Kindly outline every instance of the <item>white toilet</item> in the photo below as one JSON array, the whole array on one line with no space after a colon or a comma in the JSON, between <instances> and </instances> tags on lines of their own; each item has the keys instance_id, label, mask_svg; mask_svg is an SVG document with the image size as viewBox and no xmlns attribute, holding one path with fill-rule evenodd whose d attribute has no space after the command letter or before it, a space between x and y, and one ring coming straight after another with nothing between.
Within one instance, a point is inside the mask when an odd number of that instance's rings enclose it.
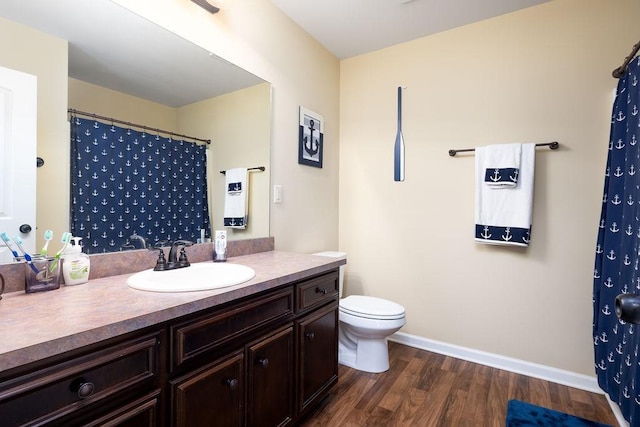
<instances>
[{"instance_id":1,"label":"white toilet","mask_svg":"<svg viewBox=\"0 0 640 427\"><path fill-rule=\"evenodd\" d=\"M340 266L339 291L340 298L339 305L339 350L338 361L342 364L361 371L376 373L387 371L389 367L387 337L396 332L406 323L405 310L401 305L384 299L366 296L352 295L342 299L344 271L345 266ZM339 258L347 256L344 252L321 252L313 255Z\"/></svg>"}]
</instances>

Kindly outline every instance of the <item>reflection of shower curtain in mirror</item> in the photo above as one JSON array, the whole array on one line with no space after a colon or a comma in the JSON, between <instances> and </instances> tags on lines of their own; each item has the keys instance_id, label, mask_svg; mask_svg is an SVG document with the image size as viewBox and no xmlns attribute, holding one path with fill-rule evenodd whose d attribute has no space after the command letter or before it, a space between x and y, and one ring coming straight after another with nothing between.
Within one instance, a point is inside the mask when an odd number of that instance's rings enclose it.
<instances>
[{"instance_id":1,"label":"reflection of shower curtain in mirror","mask_svg":"<svg viewBox=\"0 0 640 427\"><path fill-rule=\"evenodd\" d=\"M621 293L640 293L640 146L637 141L640 137L640 85L639 60L635 58L629 66L627 73L619 80L611 120L611 128L602 207L597 240L593 288L594 321L593 325L595 362L595 369L600 387L619 405L624 416L634 426L640 425L640 367L639 362L640 326L625 323L617 318L615 311L615 297Z\"/></svg>"},{"instance_id":2,"label":"reflection of shower curtain in mirror","mask_svg":"<svg viewBox=\"0 0 640 427\"><path fill-rule=\"evenodd\" d=\"M74 236L82 237L86 253L97 253L119 251L131 235L136 234L148 238L151 243L164 240L173 241L180 239L195 241L200 237L200 229L205 229L207 237L211 235L210 231L206 168L206 146L116 126L74 116L71 120L71 231Z\"/></svg>"}]
</instances>

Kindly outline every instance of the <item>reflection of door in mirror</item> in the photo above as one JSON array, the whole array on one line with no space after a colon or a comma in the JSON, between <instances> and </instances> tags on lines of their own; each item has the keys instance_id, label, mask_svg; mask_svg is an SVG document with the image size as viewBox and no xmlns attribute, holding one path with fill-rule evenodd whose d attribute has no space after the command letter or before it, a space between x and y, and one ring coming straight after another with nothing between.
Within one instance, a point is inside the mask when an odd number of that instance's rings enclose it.
<instances>
[{"instance_id":1,"label":"reflection of door in mirror","mask_svg":"<svg viewBox=\"0 0 640 427\"><path fill-rule=\"evenodd\" d=\"M0 176L0 232L6 232L9 237L17 236L23 241L22 245L27 252L33 253L35 248L35 233L20 233L20 226L26 224L35 229L36 145L36 115L37 97L36 93L37 81L35 76L6 68L0 67L0 168L2 172ZM3 245L0 249L0 263L12 261L13 254Z\"/></svg>"}]
</instances>

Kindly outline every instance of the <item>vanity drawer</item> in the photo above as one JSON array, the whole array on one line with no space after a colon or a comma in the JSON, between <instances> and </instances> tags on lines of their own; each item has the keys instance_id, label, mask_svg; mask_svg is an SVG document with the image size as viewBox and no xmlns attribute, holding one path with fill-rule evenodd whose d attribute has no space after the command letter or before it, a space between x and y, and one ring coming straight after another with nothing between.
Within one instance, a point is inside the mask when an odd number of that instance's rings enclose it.
<instances>
[{"instance_id":1,"label":"vanity drawer","mask_svg":"<svg viewBox=\"0 0 640 427\"><path fill-rule=\"evenodd\" d=\"M339 289L339 276L338 269L314 278L301 282L296 285L296 306L298 313L307 309L318 306L338 297Z\"/></svg>"},{"instance_id":2,"label":"vanity drawer","mask_svg":"<svg viewBox=\"0 0 640 427\"><path fill-rule=\"evenodd\" d=\"M293 289L289 287L251 300L218 310L211 313L170 327L171 341L171 362L172 370L189 360L203 353L226 344L244 334L273 322L287 318L293 315Z\"/></svg>"},{"instance_id":3,"label":"vanity drawer","mask_svg":"<svg viewBox=\"0 0 640 427\"><path fill-rule=\"evenodd\" d=\"M102 350L85 354L27 374L0 382L0 418L2 426L29 425L40 425L53 422L80 409L107 398L116 398L127 393L158 375L160 333L146 335Z\"/></svg>"}]
</instances>

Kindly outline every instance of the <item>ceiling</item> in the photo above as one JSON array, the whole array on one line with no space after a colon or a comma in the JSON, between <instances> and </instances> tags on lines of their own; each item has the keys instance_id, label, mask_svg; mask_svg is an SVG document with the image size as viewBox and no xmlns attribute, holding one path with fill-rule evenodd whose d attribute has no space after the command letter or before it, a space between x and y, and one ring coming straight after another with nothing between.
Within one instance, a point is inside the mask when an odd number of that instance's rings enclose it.
<instances>
[{"instance_id":1,"label":"ceiling","mask_svg":"<svg viewBox=\"0 0 640 427\"><path fill-rule=\"evenodd\" d=\"M264 81L155 24L108 0L0 0L0 16L15 22L21 23L69 41L69 76L74 78L172 107L177 107L232 92Z\"/></svg>"},{"instance_id":2,"label":"ceiling","mask_svg":"<svg viewBox=\"0 0 640 427\"><path fill-rule=\"evenodd\" d=\"M262 80L118 5L109 0L0 0L0 16L35 28L69 41L69 76L74 78L173 107L178 107L257 84ZM270 0L336 56L343 59L542 3L547 0L324 0Z\"/></svg>"},{"instance_id":3,"label":"ceiling","mask_svg":"<svg viewBox=\"0 0 640 427\"><path fill-rule=\"evenodd\" d=\"M550 0L321 0L270 0L280 9L339 59L344 59L447 30L543 3Z\"/></svg>"}]
</instances>

